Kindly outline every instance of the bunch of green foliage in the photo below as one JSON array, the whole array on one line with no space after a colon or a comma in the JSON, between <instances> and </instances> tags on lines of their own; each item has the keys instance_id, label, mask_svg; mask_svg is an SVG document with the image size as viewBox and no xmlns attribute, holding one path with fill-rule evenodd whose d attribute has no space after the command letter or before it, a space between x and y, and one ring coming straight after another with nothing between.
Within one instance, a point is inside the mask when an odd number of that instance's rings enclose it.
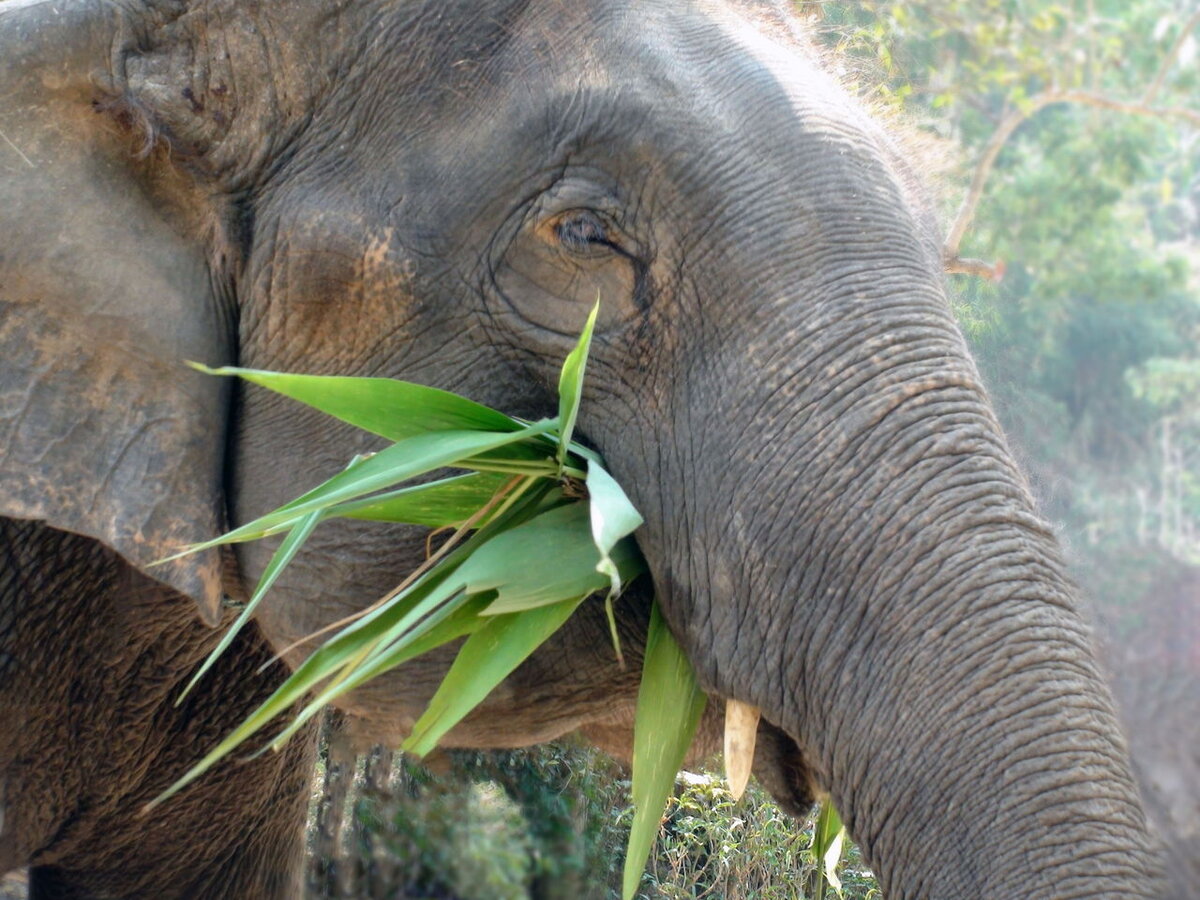
<instances>
[{"instance_id":1,"label":"bunch of green foliage","mask_svg":"<svg viewBox=\"0 0 1200 900\"><path fill-rule=\"evenodd\" d=\"M740 800L734 800L723 780L709 773L687 775L663 822L656 851L643 884L644 897L668 900L701 900L706 897L727 900L790 900L796 896L796 885L804 885L804 897L814 900L836 893L843 900L867 900L880 895L872 873L866 869L853 845L842 854L844 833L831 806L825 805L803 831L758 785L751 785Z\"/></svg>"},{"instance_id":2,"label":"bunch of green foliage","mask_svg":"<svg viewBox=\"0 0 1200 900\"><path fill-rule=\"evenodd\" d=\"M303 699L303 706L269 743L276 749L323 708L349 690L436 647L466 637L460 653L405 745L422 756L563 623L585 597L606 589L610 600L645 567L630 534L642 520L594 453L571 441L597 306L561 372L559 417L534 423L522 422L445 391L393 380L292 375L226 368L213 374L237 375L396 442L380 452L354 459L345 470L304 495L212 541L190 547L184 552L285 534L244 609L185 690L185 696L248 621L271 586L321 521L344 517L454 529L448 540L394 590L369 608L325 630L333 632L259 709L155 802L166 799ZM469 472L422 483L398 486L448 467ZM554 546L554 566L544 565L549 546ZM686 690L694 691L694 677L685 670Z\"/></svg>"},{"instance_id":3,"label":"bunch of green foliage","mask_svg":"<svg viewBox=\"0 0 1200 900\"><path fill-rule=\"evenodd\" d=\"M353 518L454 530L445 543L395 589L372 606L325 629L329 635L256 711L150 805L162 803L279 717L292 718L268 743L275 750L342 694L436 647L465 638L457 656L402 748L423 757L541 644L554 634L589 595L607 591L610 626L617 642L611 602L646 566L630 535L643 521L595 453L572 440L598 303L560 373L558 417L532 423L520 421L451 393L395 380L292 375L234 368L203 371L243 377L394 442L380 452L354 459L342 472L298 498L214 540L188 548L184 553L284 534L243 611L183 692L191 690L249 620L268 590L317 527L328 519ZM624 872L624 897L632 897L654 842L658 820L707 702L690 664L655 604L652 609L635 716L632 791L634 808ZM415 484L404 484L448 467L468 473Z\"/></svg>"},{"instance_id":4,"label":"bunch of green foliage","mask_svg":"<svg viewBox=\"0 0 1200 900\"><path fill-rule=\"evenodd\" d=\"M479 896L478 884L491 884L494 897L534 897L540 900L618 900L622 893L622 854L632 820L628 775L600 752L568 741L525 750L497 752L451 751L444 772L435 775L408 757L397 756L389 790L361 788L354 803L353 837L345 845L359 858L337 861L364 874L347 888L353 896L372 896L364 878L382 849L399 873L388 884L404 896L469 898ZM823 873L818 820L802 827L753 782L740 800L735 800L719 775L706 770L681 774L659 825L655 850L635 890L637 900L769 900L796 897L799 885L808 899L820 896ZM855 900L878 898L878 886L853 847L849 847L832 874L840 897Z\"/></svg>"}]
</instances>

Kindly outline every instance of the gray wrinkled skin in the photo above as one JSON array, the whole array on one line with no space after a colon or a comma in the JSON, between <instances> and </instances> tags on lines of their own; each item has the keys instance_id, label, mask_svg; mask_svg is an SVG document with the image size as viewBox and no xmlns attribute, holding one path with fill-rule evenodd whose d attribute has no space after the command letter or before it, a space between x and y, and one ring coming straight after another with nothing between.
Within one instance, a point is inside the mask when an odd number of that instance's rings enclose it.
<instances>
[{"instance_id":1,"label":"gray wrinkled skin","mask_svg":"<svg viewBox=\"0 0 1200 900\"><path fill-rule=\"evenodd\" d=\"M152 817L130 820L129 804L176 775L210 735L279 679L237 678L260 638L186 706L177 756L142 752L161 738L171 696L210 644L223 592L242 598L271 553L259 544L147 571L148 561L286 501L376 443L285 401L187 371L180 358L294 371L402 377L454 390L522 416L552 413L557 366L597 296L603 304L579 423L647 519L640 537L668 621L713 697L748 701L765 713L758 776L793 810L828 791L891 898L1163 897L1126 749L1052 537L1036 515L943 297L937 241L898 149L819 68L792 28L738 3L509 0L78 3L11 0L0 7L0 506L24 573L0 592L1 609L21 625L0 636L22 675L0 681L0 698L29 724L2 748L5 813L0 868L33 862L36 897L222 896L288 897L307 744L299 742L292 769L227 766ZM517 746L579 729L618 754L627 744L650 584L620 606L631 669L615 665L600 609L592 605L451 734L457 747ZM421 557L422 536L410 530L330 523L284 576L257 624L275 648L376 599ZM453 651L403 667L347 698L344 708L384 740L402 736L434 689ZM91 732L91 716L105 722L104 768L89 772L64 749ZM55 708L28 699L62 694L69 685L121 684L120 697ZM114 875L136 857L140 882ZM83 621L58 634L45 621ZM167 659L144 669L151 645Z\"/></svg>"}]
</instances>

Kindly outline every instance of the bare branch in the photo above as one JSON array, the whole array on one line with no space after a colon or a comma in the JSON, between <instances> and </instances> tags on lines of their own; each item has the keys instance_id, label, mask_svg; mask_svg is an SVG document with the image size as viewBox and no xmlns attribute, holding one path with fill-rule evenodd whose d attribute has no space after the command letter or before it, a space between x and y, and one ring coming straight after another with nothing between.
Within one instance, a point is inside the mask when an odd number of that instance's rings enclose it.
<instances>
[{"instance_id":1,"label":"bare branch","mask_svg":"<svg viewBox=\"0 0 1200 900\"><path fill-rule=\"evenodd\" d=\"M1142 101L1127 101L1088 91L1066 91L1058 94L1053 102L1070 103L1098 107L1127 114L1159 118L1180 118L1188 121L1200 127L1200 111L1179 106L1165 107L1151 106Z\"/></svg>"},{"instance_id":2,"label":"bare branch","mask_svg":"<svg viewBox=\"0 0 1200 900\"><path fill-rule=\"evenodd\" d=\"M997 263L993 264L982 260L967 258L956 257L944 259L944 271L948 274L963 274L981 277L985 278L996 283L1002 281L1006 268L1005 263Z\"/></svg>"},{"instance_id":3,"label":"bare branch","mask_svg":"<svg viewBox=\"0 0 1200 900\"><path fill-rule=\"evenodd\" d=\"M1026 106L1010 111L1001 122L989 141L977 166L967 194L957 214L946 239L943 254L947 260L958 258L962 240L973 222L987 182L993 170L1000 153L1019 126L1041 109L1053 102L1052 95L1044 94L1031 99Z\"/></svg>"},{"instance_id":4,"label":"bare branch","mask_svg":"<svg viewBox=\"0 0 1200 900\"><path fill-rule=\"evenodd\" d=\"M1191 17L1184 26L1171 49L1165 58L1155 78L1143 96L1142 102L1143 106L1152 106L1163 86L1168 75L1175 65L1189 37L1200 23L1200 6L1197 6Z\"/></svg>"},{"instance_id":5,"label":"bare branch","mask_svg":"<svg viewBox=\"0 0 1200 900\"><path fill-rule=\"evenodd\" d=\"M1127 101L1088 91L1071 90L1067 91L1048 91L1029 99L1022 108L1010 111L1002 121L989 141L977 166L966 196L948 233L943 251L946 260L958 260L962 240L975 218L983 193L1000 153L1021 124L1046 107L1065 103L1095 107L1127 114L1159 118L1181 118L1200 128L1200 111L1181 107L1153 107L1137 101Z\"/></svg>"}]
</instances>

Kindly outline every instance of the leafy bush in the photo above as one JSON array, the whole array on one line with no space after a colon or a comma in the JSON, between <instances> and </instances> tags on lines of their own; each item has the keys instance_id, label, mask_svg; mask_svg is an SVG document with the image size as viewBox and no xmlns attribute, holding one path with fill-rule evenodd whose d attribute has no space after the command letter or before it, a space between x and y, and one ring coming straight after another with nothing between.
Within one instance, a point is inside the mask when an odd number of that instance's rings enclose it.
<instances>
[{"instance_id":1,"label":"leafy bush","mask_svg":"<svg viewBox=\"0 0 1200 900\"><path fill-rule=\"evenodd\" d=\"M455 751L447 755L448 770L439 775L398 754L387 791L363 782L361 765L344 847L356 857L337 861L339 868L357 873L357 879L344 884L342 896L404 898L530 897L539 900L615 900L621 895L622 859L632 818L627 773L598 751L567 742L530 750L489 753ZM718 774L684 774L662 819L656 847L635 894L641 900L734 900L796 898L802 884L810 898L817 862L811 850L813 823L800 823L781 811L761 788L752 783L742 800L735 803ZM878 887L852 847L839 866L843 898L862 900L879 897ZM369 887L368 881L382 849L394 874L390 886Z\"/></svg>"}]
</instances>

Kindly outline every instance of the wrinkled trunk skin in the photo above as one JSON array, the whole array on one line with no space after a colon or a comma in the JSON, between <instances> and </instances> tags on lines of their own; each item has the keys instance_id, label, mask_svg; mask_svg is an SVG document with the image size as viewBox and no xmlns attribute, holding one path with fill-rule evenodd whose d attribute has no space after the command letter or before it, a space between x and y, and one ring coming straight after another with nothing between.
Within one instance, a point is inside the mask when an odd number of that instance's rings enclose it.
<instances>
[{"instance_id":1,"label":"wrinkled trunk skin","mask_svg":"<svg viewBox=\"0 0 1200 900\"><path fill-rule=\"evenodd\" d=\"M723 437L705 434L690 463L713 494L681 497L686 507L663 505L645 541L648 557L671 561L657 573L660 596L709 690L754 704L795 739L819 786L830 792L890 898L1163 896L1153 879L1143 820L1107 689L1098 674L1051 535L1037 519L962 351L921 326L877 328L861 323L853 343L875 342L872 352L827 363L840 377L816 399L807 385L762 380L745 388L755 420L739 423L737 410L719 410L731 436L756 433L768 449L755 459ZM677 430L676 439L705 433L697 417ZM623 458L613 466L633 484L645 483ZM806 417L803 442L782 437ZM923 299L910 293L881 301L899 306ZM781 347L804 347L794 336Z\"/></svg>"},{"instance_id":2,"label":"wrinkled trunk skin","mask_svg":"<svg viewBox=\"0 0 1200 900\"><path fill-rule=\"evenodd\" d=\"M1101 678L1053 537L1036 515L942 294L935 247L915 219L906 220L894 180L857 141L839 137L846 171L804 172L804 159L782 157L807 175L803 197L819 222L854 222L853 231L835 235L776 225L777 244L726 251L707 291L738 297L726 319L710 307L656 376L673 387L659 421L643 420L644 446L598 443L648 519L641 538L667 616L710 692L751 703L795 740L817 787L829 792L890 898L1163 897L1110 694ZM678 483L663 483L662 471L677 472Z\"/></svg>"}]
</instances>

